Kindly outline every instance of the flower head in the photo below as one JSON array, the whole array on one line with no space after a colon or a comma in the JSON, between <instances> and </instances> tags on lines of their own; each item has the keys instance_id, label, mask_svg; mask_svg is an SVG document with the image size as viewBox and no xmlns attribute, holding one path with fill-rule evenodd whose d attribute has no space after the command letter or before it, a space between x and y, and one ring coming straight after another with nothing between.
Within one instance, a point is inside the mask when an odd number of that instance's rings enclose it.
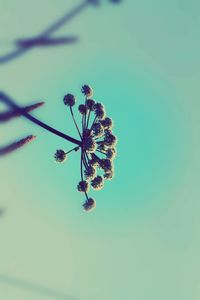
<instances>
[{"instance_id":1,"label":"flower head","mask_svg":"<svg viewBox=\"0 0 200 300\"><path fill-rule=\"evenodd\" d=\"M81 116L81 130L76 121L72 106L75 105L75 97L68 93L64 98L64 103L70 107L70 111L77 130L80 137L80 141L77 147L71 150L66 153L62 150L57 150L55 157L56 161L61 162L65 160L67 154L73 151L81 150L81 157L80 172L81 181L78 183L77 188L79 192L85 193L87 199L83 205L84 211L90 211L97 205L94 199L88 197L90 186L95 190L101 190L104 186L105 181L113 179L114 171L113 161L116 155L116 151L115 146L117 142L117 137L112 133L113 123L111 118L107 117L104 105L102 103L96 102L90 98L93 92L92 88L88 85L84 85L82 88L82 92L86 97L83 103L78 105L78 110ZM101 174L103 170L103 176Z\"/></svg>"},{"instance_id":2,"label":"flower head","mask_svg":"<svg viewBox=\"0 0 200 300\"><path fill-rule=\"evenodd\" d=\"M105 172L104 177L104 179L108 180L112 180L114 176L114 171L107 171L109 172Z\"/></svg>"},{"instance_id":3,"label":"flower head","mask_svg":"<svg viewBox=\"0 0 200 300\"><path fill-rule=\"evenodd\" d=\"M77 186L78 191L80 192L84 192L85 193L89 191L89 186L88 182L83 180L84 181L80 181Z\"/></svg>"},{"instance_id":4,"label":"flower head","mask_svg":"<svg viewBox=\"0 0 200 300\"><path fill-rule=\"evenodd\" d=\"M96 122L98 123L95 123L92 130L95 138L99 138L103 136L104 135L104 131L103 127L100 122Z\"/></svg>"},{"instance_id":5,"label":"flower head","mask_svg":"<svg viewBox=\"0 0 200 300\"><path fill-rule=\"evenodd\" d=\"M117 141L116 135L115 137L113 134L109 133L107 133L105 136L104 140L104 144L109 147L114 147L116 145Z\"/></svg>"},{"instance_id":6,"label":"flower head","mask_svg":"<svg viewBox=\"0 0 200 300\"><path fill-rule=\"evenodd\" d=\"M101 121L101 123L105 130L106 129L110 129L108 130L112 129L113 125L113 122L111 118L107 117L105 119Z\"/></svg>"},{"instance_id":7,"label":"flower head","mask_svg":"<svg viewBox=\"0 0 200 300\"><path fill-rule=\"evenodd\" d=\"M87 97L92 97L93 93L93 92L92 88L88 85L83 85L81 90L83 94Z\"/></svg>"},{"instance_id":8,"label":"flower head","mask_svg":"<svg viewBox=\"0 0 200 300\"><path fill-rule=\"evenodd\" d=\"M56 162L63 163L67 158L66 152L64 150L60 149L59 150L58 149L54 155L54 159L55 157Z\"/></svg>"},{"instance_id":9,"label":"flower head","mask_svg":"<svg viewBox=\"0 0 200 300\"><path fill-rule=\"evenodd\" d=\"M91 99L87 99L86 102L86 106L89 110L93 111L95 106L95 101Z\"/></svg>"},{"instance_id":10,"label":"flower head","mask_svg":"<svg viewBox=\"0 0 200 300\"><path fill-rule=\"evenodd\" d=\"M76 100L75 96L71 94L68 94L64 96L63 100L64 104L71 107L75 105L76 101Z\"/></svg>"},{"instance_id":11,"label":"flower head","mask_svg":"<svg viewBox=\"0 0 200 300\"><path fill-rule=\"evenodd\" d=\"M111 171L113 167L111 160L107 159L101 159L101 163L100 164L102 168L105 172Z\"/></svg>"},{"instance_id":12,"label":"flower head","mask_svg":"<svg viewBox=\"0 0 200 300\"><path fill-rule=\"evenodd\" d=\"M96 177L91 181L91 185L93 188L93 189L97 190L101 190L103 188L104 184L104 180L102 176L98 176Z\"/></svg>"},{"instance_id":13,"label":"flower head","mask_svg":"<svg viewBox=\"0 0 200 300\"><path fill-rule=\"evenodd\" d=\"M85 141L84 150L88 153L92 153L96 151L97 146L95 140L90 136L88 137L86 137Z\"/></svg>"},{"instance_id":14,"label":"flower head","mask_svg":"<svg viewBox=\"0 0 200 300\"><path fill-rule=\"evenodd\" d=\"M87 109L86 105L82 104L80 104L78 108L79 112L83 115L86 115L87 113Z\"/></svg>"},{"instance_id":15,"label":"flower head","mask_svg":"<svg viewBox=\"0 0 200 300\"><path fill-rule=\"evenodd\" d=\"M116 156L116 152L115 148L109 148L106 153L106 157L111 160L113 160Z\"/></svg>"},{"instance_id":16,"label":"flower head","mask_svg":"<svg viewBox=\"0 0 200 300\"><path fill-rule=\"evenodd\" d=\"M90 198L88 198L83 205L83 207L84 211L89 212L93 210L96 206L96 201L94 199Z\"/></svg>"},{"instance_id":17,"label":"flower head","mask_svg":"<svg viewBox=\"0 0 200 300\"><path fill-rule=\"evenodd\" d=\"M104 108L95 108L95 112L96 116L99 120L103 120L105 118L106 114Z\"/></svg>"},{"instance_id":18,"label":"flower head","mask_svg":"<svg viewBox=\"0 0 200 300\"><path fill-rule=\"evenodd\" d=\"M85 176L87 180L90 179L90 180L94 179L94 178L96 175L96 171L95 167L94 167L91 165L87 167L84 172Z\"/></svg>"}]
</instances>

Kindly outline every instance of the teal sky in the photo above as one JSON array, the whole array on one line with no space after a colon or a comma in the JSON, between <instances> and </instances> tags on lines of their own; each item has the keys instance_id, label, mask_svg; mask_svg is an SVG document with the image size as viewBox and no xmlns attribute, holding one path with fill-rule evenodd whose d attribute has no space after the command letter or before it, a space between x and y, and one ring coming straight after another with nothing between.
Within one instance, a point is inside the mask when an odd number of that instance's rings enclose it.
<instances>
[{"instance_id":1,"label":"teal sky","mask_svg":"<svg viewBox=\"0 0 200 300\"><path fill-rule=\"evenodd\" d=\"M5 214L0 219L1 247L0 270L0 299L7 300L65 300L196 300L200 299L200 264L199 260L200 242L199 234L200 226L199 216L200 204L199 172L200 164L199 118L200 112L199 92L200 68L200 3L196 0L151 0L126 0L120 5L112 5L106 1L99 7L89 7L75 19L58 31L55 36L75 36L80 39L76 44L50 49L35 49L18 59L0 66L0 89L12 97L21 105L40 100L45 101L45 106L34 113L41 120L73 136L77 136L68 112L62 102L63 95L69 92L76 94L79 102L83 101L80 90L81 85L88 83L93 87L95 99L106 104L107 114L115 120L115 132L118 137L118 155L115 165L116 177L100 192L90 192L97 202L97 209L90 214L85 214L81 208L84 198L75 190L79 177L79 154L72 154L66 164L58 165L54 163L53 154L59 148L70 149L71 145L23 119L17 120L0 127L0 143L4 144L27 134L34 134L38 137L33 143L0 161L1 181L0 207L5 208ZM1 21L0 32L0 54L12 49L12 40L36 35L81 1L50 0L34 1L17 0L0 0Z\"/></svg>"}]
</instances>

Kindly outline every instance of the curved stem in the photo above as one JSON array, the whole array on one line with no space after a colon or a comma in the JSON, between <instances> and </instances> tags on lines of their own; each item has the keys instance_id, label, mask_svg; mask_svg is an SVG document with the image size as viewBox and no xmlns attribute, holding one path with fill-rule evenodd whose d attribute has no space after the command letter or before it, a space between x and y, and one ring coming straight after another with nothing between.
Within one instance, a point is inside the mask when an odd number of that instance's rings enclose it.
<instances>
[{"instance_id":1,"label":"curved stem","mask_svg":"<svg viewBox=\"0 0 200 300\"><path fill-rule=\"evenodd\" d=\"M80 146L82 145L82 142L67 135L50 126L46 124L29 114L24 110L19 107L11 98L4 94L5 93L0 92L0 100L13 109L17 111L15 112L21 113L19 114L25 117L25 118L41 127L50 132L70 142Z\"/></svg>"},{"instance_id":2,"label":"curved stem","mask_svg":"<svg viewBox=\"0 0 200 300\"><path fill-rule=\"evenodd\" d=\"M80 147L78 146L66 152L66 154L68 154L74 151L77 152L78 151Z\"/></svg>"},{"instance_id":3,"label":"curved stem","mask_svg":"<svg viewBox=\"0 0 200 300\"><path fill-rule=\"evenodd\" d=\"M92 131L94 124L95 124L98 117L96 116L95 116L94 120L90 129Z\"/></svg>"},{"instance_id":4,"label":"curved stem","mask_svg":"<svg viewBox=\"0 0 200 300\"><path fill-rule=\"evenodd\" d=\"M79 135L82 140L82 136L80 132L79 128L75 119L72 107L70 107L70 111L75 125Z\"/></svg>"},{"instance_id":5,"label":"curved stem","mask_svg":"<svg viewBox=\"0 0 200 300\"><path fill-rule=\"evenodd\" d=\"M83 151L81 148L81 179L83 182ZM86 198L88 201L88 196L86 191L85 194Z\"/></svg>"}]
</instances>

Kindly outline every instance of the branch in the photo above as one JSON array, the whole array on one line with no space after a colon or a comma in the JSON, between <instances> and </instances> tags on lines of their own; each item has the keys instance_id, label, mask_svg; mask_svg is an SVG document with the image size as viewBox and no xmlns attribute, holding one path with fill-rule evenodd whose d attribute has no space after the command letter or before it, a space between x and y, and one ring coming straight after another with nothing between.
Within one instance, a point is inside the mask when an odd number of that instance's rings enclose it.
<instances>
[{"instance_id":1,"label":"branch","mask_svg":"<svg viewBox=\"0 0 200 300\"><path fill-rule=\"evenodd\" d=\"M0 123L6 122L14 118L16 118L22 115L17 111L15 110L9 110L5 112L0 112ZM31 105L23 107L22 109L27 112L27 113L32 111L44 105L44 102L38 102L38 103Z\"/></svg>"},{"instance_id":2,"label":"branch","mask_svg":"<svg viewBox=\"0 0 200 300\"><path fill-rule=\"evenodd\" d=\"M19 114L23 116L30 121L34 123L48 131L70 142L80 146L82 145L82 142L67 135L48 125L41 121L29 114L22 108L21 108L9 97L2 92L0 92L0 101L1 101L7 105L12 109L19 113Z\"/></svg>"},{"instance_id":3,"label":"branch","mask_svg":"<svg viewBox=\"0 0 200 300\"><path fill-rule=\"evenodd\" d=\"M14 151L17 150L27 144L33 141L36 137L37 136L30 135L26 137L7 146L0 148L0 156L3 156L9 154Z\"/></svg>"}]
</instances>

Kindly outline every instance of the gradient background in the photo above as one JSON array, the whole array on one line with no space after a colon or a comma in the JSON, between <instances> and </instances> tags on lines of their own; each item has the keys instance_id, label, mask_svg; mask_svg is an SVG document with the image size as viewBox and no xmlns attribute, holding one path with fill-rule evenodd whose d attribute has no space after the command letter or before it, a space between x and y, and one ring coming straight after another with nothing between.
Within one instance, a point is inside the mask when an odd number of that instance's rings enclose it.
<instances>
[{"instance_id":1,"label":"gradient background","mask_svg":"<svg viewBox=\"0 0 200 300\"><path fill-rule=\"evenodd\" d=\"M46 300L50 299L65 300L200 300L200 217L199 156L200 104L199 100L200 60L200 2L196 0L139 0L126 0L120 5L113 5L104 0L101 8L90 7L54 35L74 35L79 37L79 43L70 46L44 49L35 49L24 56L0 67L0 88L22 105L37 100L46 100L46 105L34 114L42 120L74 136L76 132L62 103L63 94L73 92L82 100L80 88L83 83L91 84L95 91L95 99L104 103L108 113L115 121L115 132L119 139L115 178L102 192L90 193L97 199L97 209L91 214L83 214L81 206L84 199L76 190L76 185L79 180L79 154L73 154L64 166L55 164L53 158L54 151L58 148L70 149L71 145L23 119L15 121L0 127L0 143L5 144L16 138L32 133L37 135L36 141L4 159L0 159L0 205L6 212L0 219L0 300ZM12 48L11 41L16 38L34 36L75 5L79 1L51 0L0 0L0 43L1 55Z\"/></svg>"}]
</instances>

